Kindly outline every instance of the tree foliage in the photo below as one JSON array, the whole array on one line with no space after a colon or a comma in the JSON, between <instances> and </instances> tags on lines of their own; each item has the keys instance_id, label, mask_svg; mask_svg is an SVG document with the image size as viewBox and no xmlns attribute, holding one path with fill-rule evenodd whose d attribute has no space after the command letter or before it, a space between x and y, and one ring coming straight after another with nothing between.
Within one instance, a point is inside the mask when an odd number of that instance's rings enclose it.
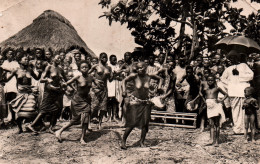
<instances>
[{"instance_id":1,"label":"tree foliage","mask_svg":"<svg viewBox=\"0 0 260 164\"><path fill-rule=\"evenodd\" d=\"M100 4L103 8L107 8L107 10L101 17L106 17L109 21L110 26L113 21L123 24L127 24L127 28L131 30L131 34L135 37L135 42L147 49L154 51L159 50L167 53L175 51L184 53L186 52L192 59L196 54L196 52L202 51L205 49L213 50L213 47L216 42L227 34L222 31L225 30L224 22L227 21L234 27L233 32L239 33L246 32L248 36L254 36L252 37L260 36L250 33L250 29L259 29L259 15L250 15L250 19L248 19L244 16L241 15L242 9L238 9L230 7L231 0L120 0L115 4L111 4L111 0L100 0ZM176 26L180 26L180 31L176 31ZM191 31L188 34L187 31Z\"/></svg>"}]
</instances>

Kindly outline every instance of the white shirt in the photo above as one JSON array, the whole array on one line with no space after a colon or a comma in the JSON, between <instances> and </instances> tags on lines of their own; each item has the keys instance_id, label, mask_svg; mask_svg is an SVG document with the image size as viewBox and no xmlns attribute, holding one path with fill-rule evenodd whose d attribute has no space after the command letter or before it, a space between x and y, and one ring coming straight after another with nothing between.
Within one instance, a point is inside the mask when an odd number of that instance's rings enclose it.
<instances>
[{"instance_id":1,"label":"white shirt","mask_svg":"<svg viewBox=\"0 0 260 164\"><path fill-rule=\"evenodd\" d=\"M11 92L15 92L15 93L19 92L17 90L17 81L15 77L14 77L9 81L7 82L4 88L5 92L6 93ZM13 71L20 67L18 63L19 62L13 61L9 62L8 60L5 60L2 65L2 68L10 71ZM7 74L7 78L8 77L12 74L8 72Z\"/></svg>"},{"instance_id":2,"label":"white shirt","mask_svg":"<svg viewBox=\"0 0 260 164\"><path fill-rule=\"evenodd\" d=\"M245 88L250 86L249 81L251 81L253 78L254 74L252 70L244 63L242 63L240 64L231 66L225 69L225 70L220 78L223 84L226 85L227 91L229 96L232 97L244 97L244 90ZM240 75L233 75L232 71L236 68L238 70L239 74Z\"/></svg>"}]
</instances>

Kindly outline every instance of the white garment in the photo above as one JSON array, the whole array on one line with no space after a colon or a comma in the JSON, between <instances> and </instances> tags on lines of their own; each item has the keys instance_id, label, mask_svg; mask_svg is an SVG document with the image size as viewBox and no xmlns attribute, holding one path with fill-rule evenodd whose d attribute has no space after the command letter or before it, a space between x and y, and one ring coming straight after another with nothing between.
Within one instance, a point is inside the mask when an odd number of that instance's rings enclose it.
<instances>
[{"instance_id":1,"label":"white garment","mask_svg":"<svg viewBox=\"0 0 260 164\"><path fill-rule=\"evenodd\" d=\"M17 90L17 81L15 77L14 77L9 81L7 82L4 88L5 89L5 93L11 92L15 92L15 93L19 92ZM2 65L2 68L10 71L13 71L20 67L18 63L19 62L13 61L10 62L7 60L6 59ZM8 72L7 74L7 78L8 77L12 74Z\"/></svg>"},{"instance_id":2,"label":"white garment","mask_svg":"<svg viewBox=\"0 0 260 164\"><path fill-rule=\"evenodd\" d=\"M176 87L178 95L177 93L177 99L186 99L188 95L188 92L190 87L187 81L186 82L186 78L181 84L181 87ZM176 77L176 84L180 83L180 82L185 75L186 75L186 71L185 68L181 68L180 66L176 66L174 70L173 69L173 73L175 73ZM184 91L184 95L179 94L179 92L181 92Z\"/></svg>"},{"instance_id":3,"label":"white garment","mask_svg":"<svg viewBox=\"0 0 260 164\"><path fill-rule=\"evenodd\" d=\"M159 67L155 66L157 65L151 66L149 65L146 70L146 73L149 74L155 74L159 69Z\"/></svg>"},{"instance_id":4,"label":"white garment","mask_svg":"<svg viewBox=\"0 0 260 164\"><path fill-rule=\"evenodd\" d=\"M175 73L176 77L176 84L180 82L184 75L185 76L186 75L186 71L185 68L181 68L180 66L176 66L174 70L172 71Z\"/></svg>"},{"instance_id":5,"label":"white garment","mask_svg":"<svg viewBox=\"0 0 260 164\"><path fill-rule=\"evenodd\" d=\"M108 90L108 97L115 97L116 95L116 84L117 80L112 80L110 83L108 80L107 84ZM117 65L110 65L112 64L108 65L111 67L112 72L117 71L119 70L119 66Z\"/></svg>"},{"instance_id":6,"label":"white garment","mask_svg":"<svg viewBox=\"0 0 260 164\"><path fill-rule=\"evenodd\" d=\"M222 105L221 103L217 103L216 99L208 99L206 100L207 110L207 117L210 118L218 116L220 116L220 124L224 123L226 120Z\"/></svg>"},{"instance_id":7,"label":"white garment","mask_svg":"<svg viewBox=\"0 0 260 164\"><path fill-rule=\"evenodd\" d=\"M249 81L251 81L253 78L254 74L252 70L244 63L242 63L240 64L231 66L225 69L225 70L220 78L224 85L226 85L229 97L244 97L244 90L245 88L250 86ZM237 69L239 73L239 75L233 75L232 71L234 70L232 69Z\"/></svg>"},{"instance_id":8,"label":"white garment","mask_svg":"<svg viewBox=\"0 0 260 164\"><path fill-rule=\"evenodd\" d=\"M231 97L230 99L231 103L232 113L232 117L234 125L233 127L233 131L238 134L244 133L245 128L244 127L245 124L244 123L245 110L242 109L242 108L245 98L239 97Z\"/></svg>"}]
</instances>

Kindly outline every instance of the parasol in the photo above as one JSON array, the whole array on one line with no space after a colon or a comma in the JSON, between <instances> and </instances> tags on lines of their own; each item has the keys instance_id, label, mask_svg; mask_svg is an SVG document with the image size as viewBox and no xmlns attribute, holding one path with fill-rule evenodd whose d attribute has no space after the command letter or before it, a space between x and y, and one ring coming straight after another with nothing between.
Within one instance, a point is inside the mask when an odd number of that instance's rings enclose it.
<instances>
[{"instance_id":1,"label":"parasol","mask_svg":"<svg viewBox=\"0 0 260 164\"><path fill-rule=\"evenodd\" d=\"M241 51L248 54L248 53L259 52L260 52L260 46L253 40L244 36L228 36L218 41L215 45L216 47L224 50L229 51L233 49L235 49L241 52Z\"/></svg>"}]
</instances>

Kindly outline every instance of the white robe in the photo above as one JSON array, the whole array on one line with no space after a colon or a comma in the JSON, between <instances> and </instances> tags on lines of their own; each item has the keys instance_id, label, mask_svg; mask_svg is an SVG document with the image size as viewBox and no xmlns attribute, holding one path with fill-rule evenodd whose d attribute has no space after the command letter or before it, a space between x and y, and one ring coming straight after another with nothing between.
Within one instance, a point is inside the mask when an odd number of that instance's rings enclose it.
<instances>
[{"instance_id":1,"label":"white robe","mask_svg":"<svg viewBox=\"0 0 260 164\"><path fill-rule=\"evenodd\" d=\"M242 105L245 98L244 97L244 90L245 88L250 86L249 81L251 81L253 78L254 73L253 72L245 63L241 63L241 64L231 66L225 69L225 70L220 78L222 82L226 86L228 93L229 98L230 96L230 100L232 111L232 116L234 124L233 130L234 132L239 134L244 132L244 117L245 113L242 109ZM239 73L239 75L233 75L232 71L234 70L232 69L237 69Z\"/></svg>"}]
</instances>

